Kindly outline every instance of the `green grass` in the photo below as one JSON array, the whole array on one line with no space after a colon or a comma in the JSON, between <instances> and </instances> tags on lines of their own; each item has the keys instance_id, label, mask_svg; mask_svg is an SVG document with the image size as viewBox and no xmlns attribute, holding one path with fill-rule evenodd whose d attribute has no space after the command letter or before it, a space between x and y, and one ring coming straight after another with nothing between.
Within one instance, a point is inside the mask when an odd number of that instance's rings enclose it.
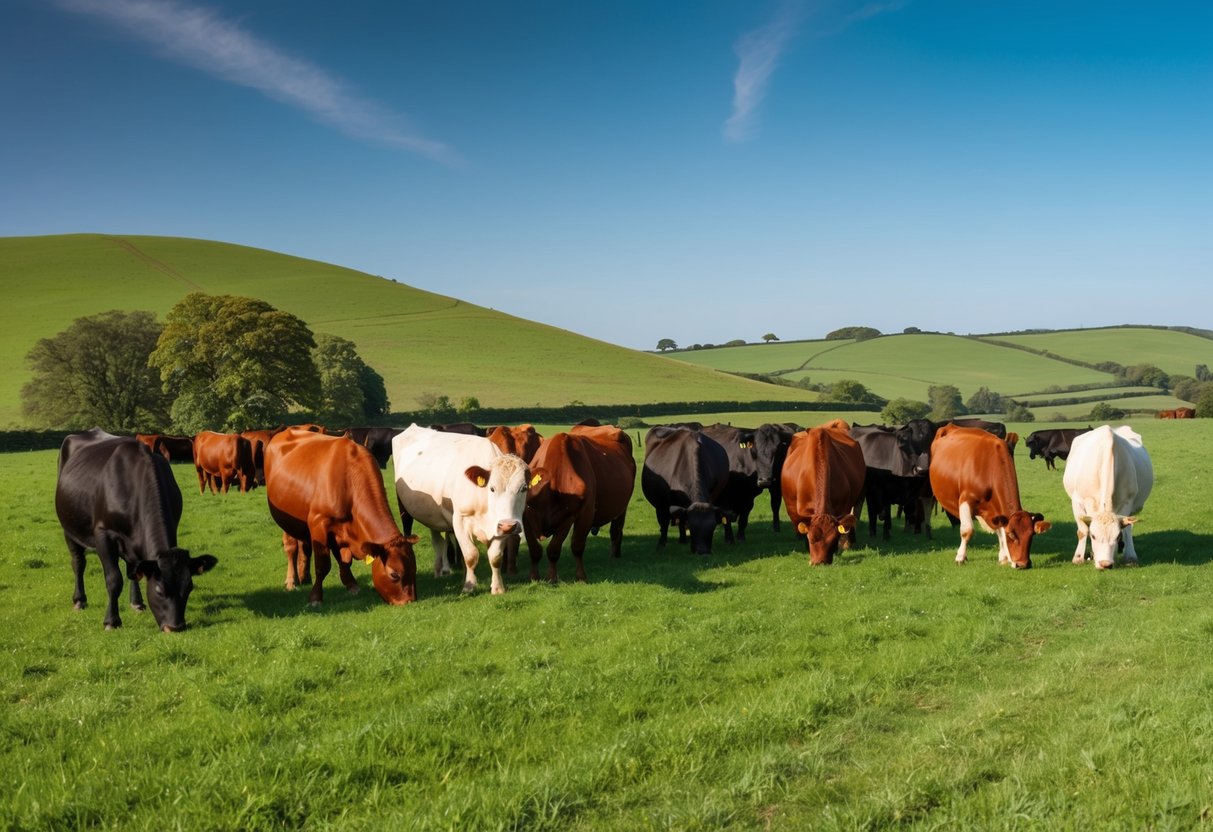
<instances>
[{"instance_id":1,"label":"green grass","mask_svg":"<svg viewBox=\"0 0 1213 832\"><path fill-rule=\"evenodd\" d=\"M115 309L147 309L162 316L188 291L253 295L302 318L315 330L353 339L364 359L384 376L393 408L415 410L419 393L447 394L454 402L473 395L486 407L559 406L576 399L588 404L757 399L816 400L816 393L767 385L616 346L341 267L242 246L178 238L84 235L50 237L0 238L0 283L6 295L0 314L0 425L21 425L19 390L29 376L24 357L39 338L53 336L79 317Z\"/></svg>"},{"instance_id":2,"label":"green grass","mask_svg":"<svg viewBox=\"0 0 1213 832\"><path fill-rule=\"evenodd\" d=\"M0 492L9 520L0 531L0 616L6 636L0 656L0 829L803 829L1187 829L1203 827L1213 804L1213 678L1204 655L1213 647L1213 525L1205 500L1213 480L1213 421L1167 422L1134 420L1154 459L1158 482L1134 532L1143 566L1104 573L1070 564L1075 532L1058 472L1017 456L1024 503L1056 523L1034 546L1035 569L1022 574L997 566L994 536L978 533L966 568L953 565L957 535L937 516L933 543L901 532L843 555L834 567L812 569L794 537L771 533L761 499L748 540L698 560L674 544L657 553L653 513L636 491L620 560L609 559L604 537L590 539L587 584L531 585L513 578L504 597L460 595L458 578L436 579L422 569L418 603L397 610L381 604L356 564L365 592L350 597L332 581L324 609L308 611L305 593L284 593L280 539L260 493L198 496L192 469L174 467L185 494L184 545L219 555L219 567L197 580L185 633L166 637L145 614L125 613L121 631L103 632L100 569L90 554L88 610L72 611L70 565L52 508L55 454L8 454L0 467Z\"/></svg>"},{"instance_id":3,"label":"green grass","mask_svg":"<svg viewBox=\"0 0 1213 832\"><path fill-rule=\"evenodd\" d=\"M1130 327L1126 328L1091 329L1024 335L989 336L990 340L1017 344L1094 364L1111 361L1127 366L1142 364L1152 364L1171 374L1194 376L1196 364L1210 365L1213 360L1213 340L1177 331Z\"/></svg>"}]
</instances>

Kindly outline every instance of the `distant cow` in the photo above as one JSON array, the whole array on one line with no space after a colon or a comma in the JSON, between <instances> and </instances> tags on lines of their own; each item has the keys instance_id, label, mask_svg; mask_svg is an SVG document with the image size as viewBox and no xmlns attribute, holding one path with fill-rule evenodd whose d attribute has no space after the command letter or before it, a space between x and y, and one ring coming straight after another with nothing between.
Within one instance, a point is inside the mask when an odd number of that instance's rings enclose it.
<instances>
[{"instance_id":1,"label":"distant cow","mask_svg":"<svg viewBox=\"0 0 1213 832\"><path fill-rule=\"evenodd\" d=\"M1161 419L1173 419L1177 418L1177 413L1175 409L1166 409L1156 412L1156 418Z\"/></svg>"},{"instance_id":2,"label":"distant cow","mask_svg":"<svg viewBox=\"0 0 1213 832\"><path fill-rule=\"evenodd\" d=\"M265 482L264 469L264 452L266 444L278 433L285 428L281 426L273 429L243 430L240 435L249 441L252 455L255 474L255 481L257 485L264 486Z\"/></svg>"},{"instance_id":3,"label":"distant cow","mask_svg":"<svg viewBox=\"0 0 1213 832\"><path fill-rule=\"evenodd\" d=\"M924 493L928 493L927 482L926 457L907 450L898 430L876 426L855 426L851 427L849 434L860 445L866 468L863 495L869 515L869 535L874 536L878 520L883 519L883 539L889 539L892 520L892 507L899 507L905 514L907 523L920 533L925 523L927 538L932 537L923 501Z\"/></svg>"},{"instance_id":4,"label":"distant cow","mask_svg":"<svg viewBox=\"0 0 1213 832\"><path fill-rule=\"evenodd\" d=\"M341 580L352 594L359 589L350 567L354 559L370 561L373 585L384 601L397 606L416 600L416 558L412 547L418 538L400 534L388 504L382 476L370 452L348 439L297 429L289 429L276 435L267 445L265 455L266 491L270 514L282 530L287 564L285 586L292 590L300 579L309 556L315 559L315 580L308 600L313 606L323 602L323 582L331 568L330 554L336 553Z\"/></svg>"},{"instance_id":5,"label":"distant cow","mask_svg":"<svg viewBox=\"0 0 1213 832\"><path fill-rule=\"evenodd\" d=\"M346 429L342 435L353 440L358 444L368 449L378 464L381 470L386 468L392 452L392 440L404 429L391 427L352 427Z\"/></svg>"},{"instance_id":6,"label":"distant cow","mask_svg":"<svg viewBox=\"0 0 1213 832\"><path fill-rule=\"evenodd\" d=\"M792 438L782 472L782 491L789 519L799 534L805 535L811 564L830 564L839 548L846 550L854 545L854 531L857 521L854 510L861 498L866 470L863 454L858 444L849 434L849 424L837 418L827 424L797 433Z\"/></svg>"},{"instance_id":7,"label":"distant cow","mask_svg":"<svg viewBox=\"0 0 1213 832\"><path fill-rule=\"evenodd\" d=\"M753 441L757 482L757 488L769 490L773 531L780 532L780 513L782 506L782 496L781 481L782 469L792 436L802 428L790 423L766 423L754 430Z\"/></svg>"},{"instance_id":8,"label":"distant cow","mask_svg":"<svg viewBox=\"0 0 1213 832\"><path fill-rule=\"evenodd\" d=\"M650 429L645 438L645 454L641 477L642 493L655 510L660 531L658 549L665 546L671 521L678 527L680 543L689 539L692 554L711 554L713 536L716 524L737 519L720 506L718 501L727 486L729 477L729 462L727 453L719 443L699 431L684 427L657 426Z\"/></svg>"},{"instance_id":9,"label":"distant cow","mask_svg":"<svg viewBox=\"0 0 1213 832\"><path fill-rule=\"evenodd\" d=\"M476 589L475 567L480 557L476 542L486 545L486 555L491 568L491 592L498 595L506 590L500 571L505 561L507 543L522 534L524 505L531 478L526 462L514 454L504 454L484 437L431 430L414 424L393 439L393 453L397 498L405 531L410 531L414 518L430 529L435 556L435 575L450 574L446 556L445 532L453 532L462 553L466 569L464 592Z\"/></svg>"},{"instance_id":10,"label":"distant cow","mask_svg":"<svg viewBox=\"0 0 1213 832\"><path fill-rule=\"evenodd\" d=\"M1022 508L1014 463L1005 442L996 436L980 429L947 425L940 429L932 445L929 477L932 490L941 507L950 514L959 518L961 541L956 558L956 563L965 564L968 543L972 536L975 516L984 528L997 534L999 541L999 564L1011 563L1017 568L1031 568L1030 549L1033 536L1048 530L1051 525L1039 514L1029 513Z\"/></svg>"},{"instance_id":11,"label":"distant cow","mask_svg":"<svg viewBox=\"0 0 1213 832\"><path fill-rule=\"evenodd\" d=\"M761 491L757 484L757 465L754 444L755 429L741 428L718 423L702 428L702 432L716 441L725 449L729 462L729 481L719 499L719 505L726 511L736 514L736 539L744 542L748 520L756 498ZM731 524L725 524L725 542L730 543L735 542Z\"/></svg>"},{"instance_id":12,"label":"distant cow","mask_svg":"<svg viewBox=\"0 0 1213 832\"><path fill-rule=\"evenodd\" d=\"M538 450L543 438L529 423L514 427L506 426L495 426L487 430L486 437L504 453L517 455L525 462L530 463Z\"/></svg>"},{"instance_id":13,"label":"distant cow","mask_svg":"<svg viewBox=\"0 0 1213 832\"><path fill-rule=\"evenodd\" d=\"M1043 429L1032 432L1025 440L1025 444L1029 450L1029 459L1034 459L1039 456L1044 458L1047 470L1055 470L1054 459L1066 460L1070 452L1071 444L1075 437L1092 429L1088 426L1087 428L1079 428Z\"/></svg>"},{"instance_id":14,"label":"distant cow","mask_svg":"<svg viewBox=\"0 0 1213 832\"><path fill-rule=\"evenodd\" d=\"M65 437L59 453L55 506L71 557L75 581L73 599L76 609L84 609L88 603L83 581L86 549L96 550L103 568L108 598L104 622L106 630L122 626L117 603L124 582L118 561L124 561L131 584L130 603L136 611L144 608L138 581L145 578L148 582L148 598L156 623L165 633L185 629L185 608L193 586L192 577L212 569L218 560L209 554L191 558L186 550L177 547L177 532L182 510L182 495L167 461L131 437L118 437L97 428Z\"/></svg>"},{"instance_id":15,"label":"distant cow","mask_svg":"<svg viewBox=\"0 0 1213 832\"><path fill-rule=\"evenodd\" d=\"M1088 538L1096 568L1104 569L1113 565L1118 539L1123 540L1125 564L1136 565L1137 558L1132 539L1132 528L1153 487L1153 466L1139 435L1126 425L1116 428L1104 425L1074 438L1062 482L1071 500L1078 531L1078 542L1073 559L1076 564L1084 562Z\"/></svg>"},{"instance_id":16,"label":"distant cow","mask_svg":"<svg viewBox=\"0 0 1213 832\"><path fill-rule=\"evenodd\" d=\"M193 437L156 434L136 434L136 439L147 446L152 452L160 455L170 462L193 462Z\"/></svg>"},{"instance_id":17,"label":"distant cow","mask_svg":"<svg viewBox=\"0 0 1213 832\"><path fill-rule=\"evenodd\" d=\"M435 431L447 433L452 433L482 437L487 436L487 429L468 422L459 422L457 423L435 424L428 425L430 429Z\"/></svg>"},{"instance_id":18,"label":"distant cow","mask_svg":"<svg viewBox=\"0 0 1213 832\"><path fill-rule=\"evenodd\" d=\"M200 493L205 493L208 487L215 493L227 493L231 484L236 482L242 494L255 486L256 473L251 443L238 433L223 434L204 430L194 437L194 462L199 481Z\"/></svg>"},{"instance_id":19,"label":"distant cow","mask_svg":"<svg viewBox=\"0 0 1213 832\"><path fill-rule=\"evenodd\" d=\"M1190 407L1180 407L1175 409L1175 419L1193 419L1196 415L1195 409Z\"/></svg>"},{"instance_id":20,"label":"distant cow","mask_svg":"<svg viewBox=\"0 0 1213 832\"><path fill-rule=\"evenodd\" d=\"M538 565L543 549L541 541L547 536L548 581L557 582L557 563L564 540L571 531L570 547L576 562L576 580L586 581L583 557L588 535L609 524L612 557L619 557L626 514L634 489L636 470L631 440L625 432L613 427L576 426L568 433L558 433L543 440L531 462L532 480L524 514L524 529L531 561L531 580L538 580Z\"/></svg>"},{"instance_id":21,"label":"distant cow","mask_svg":"<svg viewBox=\"0 0 1213 832\"><path fill-rule=\"evenodd\" d=\"M968 417L950 419L947 423L962 427L977 428L985 431L1001 439L1006 439L1006 428L1004 423Z\"/></svg>"}]
</instances>

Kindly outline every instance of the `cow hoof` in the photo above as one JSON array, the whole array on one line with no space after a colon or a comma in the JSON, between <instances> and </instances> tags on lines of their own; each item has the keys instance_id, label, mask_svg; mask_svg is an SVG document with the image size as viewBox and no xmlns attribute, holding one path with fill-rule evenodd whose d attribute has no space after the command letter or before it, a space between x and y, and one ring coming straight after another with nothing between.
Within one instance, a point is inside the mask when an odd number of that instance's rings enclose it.
<instances>
[{"instance_id":1,"label":"cow hoof","mask_svg":"<svg viewBox=\"0 0 1213 832\"><path fill-rule=\"evenodd\" d=\"M1114 562L1108 561L1097 561L1095 564L1097 570L1106 570L1112 568Z\"/></svg>"},{"instance_id":2,"label":"cow hoof","mask_svg":"<svg viewBox=\"0 0 1213 832\"><path fill-rule=\"evenodd\" d=\"M141 612L146 610L146 606L142 604L131 604L130 607L132 611L137 612Z\"/></svg>"},{"instance_id":3,"label":"cow hoof","mask_svg":"<svg viewBox=\"0 0 1213 832\"><path fill-rule=\"evenodd\" d=\"M118 629L122 626L120 622L118 623L107 623L104 625L106 631L110 631Z\"/></svg>"},{"instance_id":4,"label":"cow hoof","mask_svg":"<svg viewBox=\"0 0 1213 832\"><path fill-rule=\"evenodd\" d=\"M74 610L84 610L87 606L86 602L80 602L78 601L74 603Z\"/></svg>"},{"instance_id":5,"label":"cow hoof","mask_svg":"<svg viewBox=\"0 0 1213 832\"><path fill-rule=\"evenodd\" d=\"M356 585L354 586L347 587L348 591L350 595L356 595L360 593L360 588Z\"/></svg>"},{"instance_id":6,"label":"cow hoof","mask_svg":"<svg viewBox=\"0 0 1213 832\"><path fill-rule=\"evenodd\" d=\"M476 589L476 582L465 582L461 591L465 594L469 594L473 593Z\"/></svg>"},{"instance_id":7,"label":"cow hoof","mask_svg":"<svg viewBox=\"0 0 1213 832\"><path fill-rule=\"evenodd\" d=\"M496 586L491 588L491 595L501 595L505 593L505 586Z\"/></svg>"}]
</instances>

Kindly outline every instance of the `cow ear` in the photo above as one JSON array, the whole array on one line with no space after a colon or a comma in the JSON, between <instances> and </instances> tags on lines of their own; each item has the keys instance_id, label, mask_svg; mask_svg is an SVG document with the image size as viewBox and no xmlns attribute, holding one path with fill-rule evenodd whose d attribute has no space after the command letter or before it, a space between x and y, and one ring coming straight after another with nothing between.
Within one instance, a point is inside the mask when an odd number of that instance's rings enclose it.
<instances>
[{"instance_id":1,"label":"cow ear","mask_svg":"<svg viewBox=\"0 0 1213 832\"><path fill-rule=\"evenodd\" d=\"M409 534L404 537L405 542L410 545L416 545L420 539L418 535L414 534Z\"/></svg>"},{"instance_id":2,"label":"cow ear","mask_svg":"<svg viewBox=\"0 0 1213 832\"><path fill-rule=\"evenodd\" d=\"M160 578L160 571L158 562L154 560L144 560L132 564L128 563L127 568L128 580L137 581L146 578Z\"/></svg>"},{"instance_id":3,"label":"cow ear","mask_svg":"<svg viewBox=\"0 0 1213 832\"><path fill-rule=\"evenodd\" d=\"M845 534L849 533L854 529L857 524L857 517L853 514L849 514L840 519L838 526L839 533Z\"/></svg>"},{"instance_id":4,"label":"cow ear","mask_svg":"<svg viewBox=\"0 0 1213 832\"><path fill-rule=\"evenodd\" d=\"M191 573L197 575L203 574L205 572L209 571L217 565L218 560L214 555L204 554L190 559L189 564Z\"/></svg>"},{"instance_id":5,"label":"cow ear","mask_svg":"<svg viewBox=\"0 0 1213 832\"><path fill-rule=\"evenodd\" d=\"M550 476L548 471L541 467L531 468L531 476L527 485L527 489L535 488L541 484L550 481Z\"/></svg>"},{"instance_id":6,"label":"cow ear","mask_svg":"<svg viewBox=\"0 0 1213 832\"><path fill-rule=\"evenodd\" d=\"M465 477L475 485L482 488L487 485L489 477L489 471L482 467L478 466L470 466L465 471Z\"/></svg>"},{"instance_id":7,"label":"cow ear","mask_svg":"<svg viewBox=\"0 0 1213 832\"><path fill-rule=\"evenodd\" d=\"M1002 515L997 515L988 522L992 528L1002 528L1007 526L1009 521L1007 517Z\"/></svg>"},{"instance_id":8,"label":"cow ear","mask_svg":"<svg viewBox=\"0 0 1213 832\"><path fill-rule=\"evenodd\" d=\"M1051 522L1042 520L1035 523L1034 526L1034 533L1040 534L1048 531L1052 526Z\"/></svg>"},{"instance_id":9,"label":"cow ear","mask_svg":"<svg viewBox=\"0 0 1213 832\"><path fill-rule=\"evenodd\" d=\"M685 517L686 513L686 508L681 506L671 506L670 513L671 518L678 519Z\"/></svg>"},{"instance_id":10,"label":"cow ear","mask_svg":"<svg viewBox=\"0 0 1213 832\"><path fill-rule=\"evenodd\" d=\"M366 542L362 547L361 552L369 566L374 558L376 558L382 561L386 561L387 550L382 545L372 542Z\"/></svg>"},{"instance_id":11,"label":"cow ear","mask_svg":"<svg viewBox=\"0 0 1213 832\"><path fill-rule=\"evenodd\" d=\"M1032 513L1030 516L1034 523L1044 520L1044 515L1040 513Z\"/></svg>"},{"instance_id":12,"label":"cow ear","mask_svg":"<svg viewBox=\"0 0 1213 832\"><path fill-rule=\"evenodd\" d=\"M739 516L737 512L729 509L718 509L717 513L719 522L727 525L732 522L736 522Z\"/></svg>"},{"instance_id":13,"label":"cow ear","mask_svg":"<svg viewBox=\"0 0 1213 832\"><path fill-rule=\"evenodd\" d=\"M1127 516L1121 518L1120 522L1122 526L1130 526L1136 523L1139 519L1135 516Z\"/></svg>"},{"instance_id":14,"label":"cow ear","mask_svg":"<svg viewBox=\"0 0 1213 832\"><path fill-rule=\"evenodd\" d=\"M797 524L797 532L800 534L807 535L809 531L809 527L807 523L802 521Z\"/></svg>"}]
</instances>

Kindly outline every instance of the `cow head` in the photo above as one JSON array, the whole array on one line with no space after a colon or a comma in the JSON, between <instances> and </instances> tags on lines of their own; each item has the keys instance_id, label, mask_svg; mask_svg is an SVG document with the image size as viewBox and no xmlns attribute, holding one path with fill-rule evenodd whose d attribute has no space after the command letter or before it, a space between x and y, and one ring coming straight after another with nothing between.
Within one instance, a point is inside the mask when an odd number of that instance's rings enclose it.
<instances>
[{"instance_id":1,"label":"cow head","mask_svg":"<svg viewBox=\"0 0 1213 832\"><path fill-rule=\"evenodd\" d=\"M712 545L715 527L719 524L733 522L738 518L737 513L730 510L724 510L705 502L695 502L688 507L674 506L670 509L671 520L687 531L692 554L711 555Z\"/></svg>"},{"instance_id":2,"label":"cow head","mask_svg":"<svg viewBox=\"0 0 1213 832\"><path fill-rule=\"evenodd\" d=\"M1031 569L1030 553L1031 543L1035 534L1043 533L1051 528L1051 523L1044 520L1043 514L1020 511L1013 512L1009 518L1001 515L995 517L990 524L993 529L1002 531L1005 535L1006 546L1013 566L1017 569Z\"/></svg>"},{"instance_id":3,"label":"cow head","mask_svg":"<svg viewBox=\"0 0 1213 832\"><path fill-rule=\"evenodd\" d=\"M416 559L413 547L420 539L415 535L396 537L386 544L368 543L363 546L362 555L370 559L373 585L383 600L390 605L405 605L417 599L416 582Z\"/></svg>"},{"instance_id":4,"label":"cow head","mask_svg":"<svg viewBox=\"0 0 1213 832\"><path fill-rule=\"evenodd\" d=\"M791 438L791 432L781 429L774 425L765 425L754 431L753 446L757 476L757 487L762 488L769 488L778 481Z\"/></svg>"},{"instance_id":5,"label":"cow head","mask_svg":"<svg viewBox=\"0 0 1213 832\"><path fill-rule=\"evenodd\" d=\"M140 561L128 567L128 577L132 580L147 579L146 597L158 626L165 632L174 632L186 629L185 612L187 600L193 588L192 576L211 570L217 563L217 558L209 554L190 558L188 551L172 547L155 559Z\"/></svg>"},{"instance_id":6,"label":"cow head","mask_svg":"<svg viewBox=\"0 0 1213 832\"><path fill-rule=\"evenodd\" d=\"M1100 569L1113 567L1116 551L1121 542L1122 529L1137 522L1136 516L1123 517L1106 510L1091 517L1089 525L1089 537L1095 566Z\"/></svg>"},{"instance_id":7,"label":"cow head","mask_svg":"<svg viewBox=\"0 0 1213 832\"><path fill-rule=\"evenodd\" d=\"M517 455L505 454L493 460L489 468L474 465L465 469L465 477L483 492L485 511L482 530L488 543L487 556L491 565L498 569L502 561L504 540L511 535L520 535L523 529L523 518L528 490L533 478L526 463Z\"/></svg>"},{"instance_id":8,"label":"cow head","mask_svg":"<svg viewBox=\"0 0 1213 832\"><path fill-rule=\"evenodd\" d=\"M796 531L806 536L811 565L831 564L835 553L840 549L847 550L853 545L854 531L858 519L852 513L839 519L825 514L819 514L799 523Z\"/></svg>"}]
</instances>

